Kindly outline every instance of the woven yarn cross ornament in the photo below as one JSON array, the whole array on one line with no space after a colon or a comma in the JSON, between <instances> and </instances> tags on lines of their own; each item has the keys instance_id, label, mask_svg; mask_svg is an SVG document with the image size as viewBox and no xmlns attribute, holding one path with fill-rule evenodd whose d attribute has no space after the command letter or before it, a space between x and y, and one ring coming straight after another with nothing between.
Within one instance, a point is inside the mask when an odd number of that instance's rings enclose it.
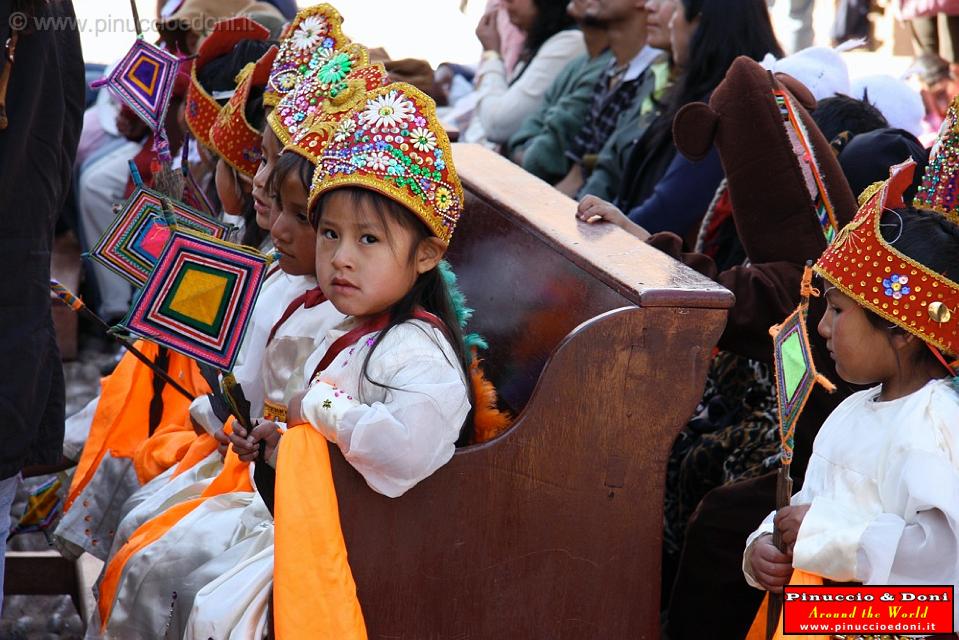
<instances>
[{"instance_id":1,"label":"woven yarn cross ornament","mask_svg":"<svg viewBox=\"0 0 959 640\"><path fill-rule=\"evenodd\" d=\"M774 342L774 361L782 452L782 463L787 466L792 462L796 423L816 383L820 384L830 393L836 389L831 382L816 371L806 327L809 297L819 293L811 287L812 268L808 265L803 273L801 300L797 309L780 324L769 329Z\"/></svg>"},{"instance_id":2,"label":"woven yarn cross ornament","mask_svg":"<svg viewBox=\"0 0 959 640\"><path fill-rule=\"evenodd\" d=\"M170 236L171 230L165 219L162 207L164 195L140 185L131 196L89 253L90 257L127 280L137 287L142 287L149 277ZM172 202L171 206L176 225L221 239L225 238L233 227L212 219L198 211L178 202Z\"/></svg>"},{"instance_id":3,"label":"woven yarn cross ornament","mask_svg":"<svg viewBox=\"0 0 959 640\"><path fill-rule=\"evenodd\" d=\"M235 363L269 259L253 249L177 228L171 235L149 278L137 296L128 315L121 324L132 332L158 344L165 346L223 371L230 370Z\"/></svg>"},{"instance_id":4,"label":"woven yarn cross ornament","mask_svg":"<svg viewBox=\"0 0 959 640\"><path fill-rule=\"evenodd\" d=\"M108 77L91 84L94 89L104 85L116 96L127 105L154 131L161 132L169 103L180 60L169 52L138 38L128 52Z\"/></svg>"}]
</instances>

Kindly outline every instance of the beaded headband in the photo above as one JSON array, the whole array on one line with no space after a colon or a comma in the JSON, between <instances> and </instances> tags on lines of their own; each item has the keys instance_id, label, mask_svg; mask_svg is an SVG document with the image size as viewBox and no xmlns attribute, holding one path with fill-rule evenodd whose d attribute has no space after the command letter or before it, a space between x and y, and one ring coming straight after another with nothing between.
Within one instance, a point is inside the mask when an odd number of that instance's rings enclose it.
<instances>
[{"instance_id":1,"label":"beaded headband","mask_svg":"<svg viewBox=\"0 0 959 640\"><path fill-rule=\"evenodd\" d=\"M320 195L341 187L352 186L373 190L400 203L424 221L433 234L445 242L449 242L462 211L464 199L462 187L452 162L452 155L448 136L436 116L436 106L432 99L411 85L404 83L393 83L369 92L363 102L339 121L334 132L319 154L308 205L311 211Z\"/></svg>"},{"instance_id":2,"label":"beaded headband","mask_svg":"<svg viewBox=\"0 0 959 640\"><path fill-rule=\"evenodd\" d=\"M284 95L290 91L305 77L313 75L335 52L350 41L341 31L342 18L338 11L329 4L322 4L300 11L284 33L282 39L279 53L274 63L264 95L264 104L269 107L276 107Z\"/></svg>"},{"instance_id":3,"label":"beaded headband","mask_svg":"<svg viewBox=\"0 0 959 640\"><path fill-rule=\"evenodd\" d=\"M270 70L278 51L276 47L272 47L257 62L247 65L237 77L237 89L217 118L209 133L214 150L230 165L242 174L252 178L258 169L261 159L262 132L247 121L246 114L247 101L252 89L265 86L268 79Z\"/></svg>"},{"instance_id":4,"label":"beaded headband","mask_svg":"<svg viewBox=\"0 0 959 640\"><path fill-rule=\"evenodd\" d=\"M187 124L195 139L208 148L212 146L209 132L221 110L219 103L202 87L197 78L197 72L214 59L230 53L236 44L245 40L268 40L269 30L247 17L237 17L217 22L209 36L200 45L197 57L191 72L191 82L187 95L185 117Z\"/></svg>"},{"instance_id":5,"label":"beaded headband","mask_svg":"<svg viewBox=\"0 0 959 640\"><path fill-rule=\"evenodd\" d=\"M835 237L839 227L834 207L820 169L813 145L806 127L796 111L793 98L787 91L774 89L773 94L780 110L787 135L800 158L799 164L808 190L815 204L818 221L823 230L827 245L831 243Z\"/></svg>"},{"instance_id":6,"label":"beaded headband","mask_svg":"<svg viewBox=\"0 0 959 640\"><path fill-rule=\"evenodd\" d=\"M851 223L844 227L816 264L813 270L858 303L940 350L953 355L959 354L959 284L932 270L896 250L881 236L880 223L883 211L904 206L902 194L911 185L916 162L909 160L890 169L890 178L866 200Z\"/></svg>"},{"instance_id":7,"label":"beaded headband","mask_svg":"<svg viewBox=\"0 0 959 640\"><path fill-rule=\"evenodd\" d=\"M930 153L929 161L913 202L914 207L930 210L943 214L953 223L959 224L959 95L951 103L941 127L938 138Z\"/></svg>"}]
</instances>

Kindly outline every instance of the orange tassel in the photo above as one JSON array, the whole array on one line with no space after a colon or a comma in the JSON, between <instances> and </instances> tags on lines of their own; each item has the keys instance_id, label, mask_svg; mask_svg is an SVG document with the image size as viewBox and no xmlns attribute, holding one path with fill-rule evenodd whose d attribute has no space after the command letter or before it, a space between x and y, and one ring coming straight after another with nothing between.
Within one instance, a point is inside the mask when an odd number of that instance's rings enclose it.
<instances>
[{"instance_id":1,"label":"orange tassel","mask_svg":"<svg viewBox=\"0 0 959 640\"><path fill-rule=\"evenodd\" d=\"M497 407L497 393L494 386L486 377L480 365L475 346L472 350L473 356L470 366L470 379L475 405L474 416L474 443L482 443L493 439L505 431L510 425L513 418L509 413L501 410Z\"/></svg>"}]
</instances>

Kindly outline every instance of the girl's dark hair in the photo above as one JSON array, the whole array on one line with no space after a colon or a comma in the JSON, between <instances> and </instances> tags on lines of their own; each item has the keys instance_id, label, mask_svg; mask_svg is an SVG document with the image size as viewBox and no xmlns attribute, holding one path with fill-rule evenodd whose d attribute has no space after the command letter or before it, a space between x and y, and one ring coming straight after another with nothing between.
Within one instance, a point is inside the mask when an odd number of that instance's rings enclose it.
<instances>
[{"instance_id":1,"label":"girl's dark hair","mask_svg":"<svg viewBox=\"0 0 959 640\"><path fill-rule=\"evenodd\" d=\"M537 10L537 16L533 24L526 34L525 44L520 59L528 63L536 54L541 46L551 37L561 31L575 27L575 20L567 14L568 0L533 0Z\"/></svg>"},{"instance_id":2,"label":"girl's dark hair","mask_svg":"<svg viewBox=\"0 0 959 640\"><path fill-rule=\"evenodd\" d=\"M687 21L691 22L698 17L699 22L689 42L689 59L682 73L664 99L663 111L652 125L654 129L651 148L657 148L664 138L671 137L672 122L679 109L688 103L704 100L721 82L735 58L745 55L759 62L768 52L779 58L785 55L775 36L765 0L683 0L676 11L683 11Z\"/></svg>"},{"instance_id":3,"label":"girl's dark hair","mask_svg":"<svg viewBox=\"0 0 959 640\"><path fill-rule=\"evenodd\" d=\"M379 334L366 355L362 368L362 376L373 385L385 388L393 387L371 379L368 372L368 365L373 353L393 328L413 318L416 309L421 308L438 317L442 322L447 336L466 379L471 401L471 407L476 408L469 380L469 358L459 323L442 274L437 267L418 276L411 290L390 309L389 323ZM324 202L330 193L342 193L348 195L355 211L372 211L389 235L387 217L412 233L414 238L408 258L411 263L414 258L416 249L421 241L433 235L425 223L415 216L403 205L374 191L357 187L342 187L322 195L310 213L310 222L317 229L321 221ZM462 446L469 443L473 434L473 408L461 429L456 446ZM392 244L392 238L386 240Z\"/></svg>"},{"instance_id":4,"label":"girl's dark hair","mask_svg":"<svg viewBox=\"0 0 959 640\"><path fill-rule=\"evenodd\" d=\"M927 210L905 207L893 210L888 208L883 214L880 221L880 230L884 239L899 252L922 264L928 268L954 281L959 277L959 253L955 249L959 244L959 228L939 214ZM889 340L895 334L903 334L905 330L869 310L864 308L868 319L873 326L888 333ZM937 364L938 360L930 349L922 349L916 352L914 365Z\"/></svg>"},{"instance_id":5,"label":"girl's dark hair","mask_svg":"<svg viewBox=\"0 0 959 640\"><path fill-rule=\"evenodd\" d=\"M309 192L313 176L315 165L304 157L294 152L288 151L280 154L267 181L267 191L282 205L282 197L280 188L290 175L296 175L303 185L306 191Z\"/></svg>"}]
</instances>

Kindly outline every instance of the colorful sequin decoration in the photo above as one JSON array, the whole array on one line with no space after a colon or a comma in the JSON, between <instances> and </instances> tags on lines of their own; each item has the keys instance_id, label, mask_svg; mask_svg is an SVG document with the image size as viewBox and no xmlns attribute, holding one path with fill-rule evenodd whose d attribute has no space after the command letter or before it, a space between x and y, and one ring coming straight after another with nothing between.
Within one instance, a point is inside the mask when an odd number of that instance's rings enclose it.
<instances>
[{"instance_id":1,"label":"colorful sequin decoration","mask_svg":"<svg viewBox=\"0 0 959 640\"><path fill-rule=\"evenodd\" d=\"M889 278L885 278L882 282L884 289L884 294L888 297L898 300L905 295L909 295L911 291L907 284L909 280L908 276L896 274L892 274Z\"/></svg>"},{"instance_id":2,"label":"colorful sequin decoration","mask_svg":"<svg viewBox=\"0 0 959 640\"><path fill-rule=\"evenodd\" d=\"M397 201L422 219L437 237L448 243L463 209L463 192L458 176L450 163L451 149L446 132L436 118L435 103L415 87L404 83L394 83L367 93L365 102L341 120L320 154L311 189L310 208L323 193L344 186L356 186L371 189Z\"/></svg>"},{"instance_id":3,"label":"colorful sequin decoration","mask_svg":"<svg viewBox=\"0 0 959 640\"><path fill-rule=\"evenodd\" d=\"M276 106L284 96L291 91L305 78L314 76L322 70L325 77L335 76L342 67L342 59L328 65L334 57L335 51L345 46L350 41L341 31L342 18L338 11L329 4L322 4L299 11L281 39L280 51L273 65L263 98L265 106Z\"/></svg>"}]
</instances>

